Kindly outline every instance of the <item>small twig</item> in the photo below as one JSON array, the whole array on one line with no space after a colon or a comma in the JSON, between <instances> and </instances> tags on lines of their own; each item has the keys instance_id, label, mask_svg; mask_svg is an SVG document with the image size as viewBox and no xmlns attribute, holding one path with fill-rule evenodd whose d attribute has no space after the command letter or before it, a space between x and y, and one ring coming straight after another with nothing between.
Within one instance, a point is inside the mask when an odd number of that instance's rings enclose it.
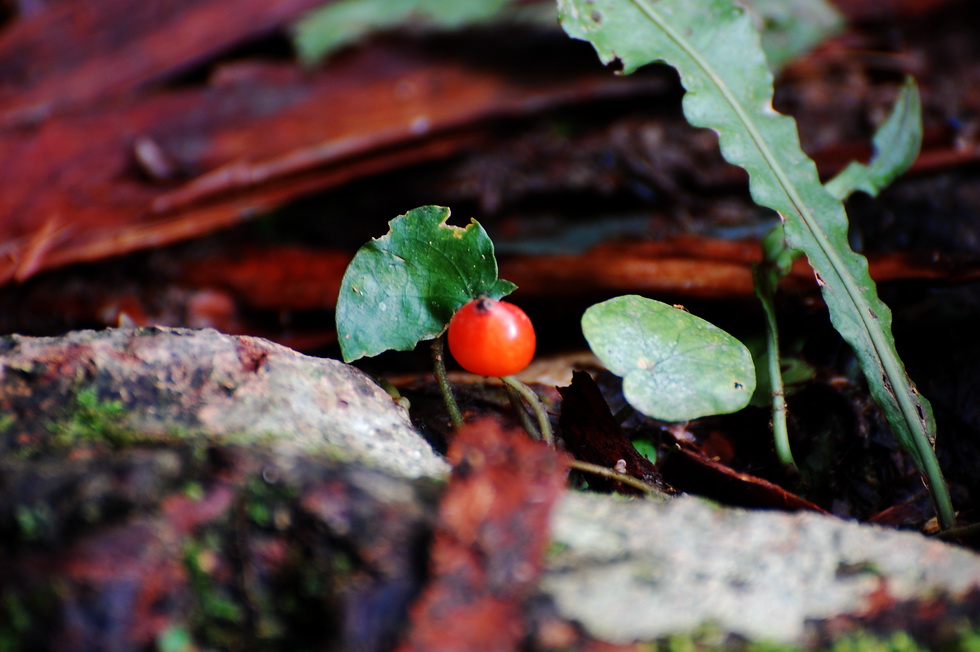
<instances>
[{"instance_id":1,"label":"small twig","mask_svg":"<svg viewBox=\"0 0 980 652\"><path fill-rule=\"evenodd\" d=\"M572 460L569 464L570 468L608 478L639 490L652 497L662 497L663 493L653 486L625 473L621 473L609 468L579 460Z\"/></svg>"},{"instance_id":2,"label":"small twig","mask_svg":"<svg viewBox=\"0 0 980 652\"><path fill-rule=\"evenodd\" d=\"M527 412L522 401L521 396L511 385L505 384L504 386L513 409L516 411L522 426L527 433L532 439L541 440L542 437L540 432Z\"/></svg>"},{"instance_id":3,"label":"small twig","mask_svg":"<svg viewBox=\"0 0 980 652\"><path fill-rule=\"evenodd\" d=\"M444 359L444 337L440 336L432 340L432 347L431 345L434 372L448 412L454 427L458 429L464 425L464 421L460 410L453 395L451 387L448 380Z\"/></svg>"},{"instance_id":4,"label":"small twig","mask_svg":"<svg viewBox=\"0 0 980 652\"><path fill-rule=\"evenodd\" d=\"M549 417L540 398L526 385L512 376L507 376L500 378L504 383L518 392L524 401L528 403L534 412L537 419L540 430L541 438L549 445L554 445L554 439Z\"/></svg>"}]
</instances>

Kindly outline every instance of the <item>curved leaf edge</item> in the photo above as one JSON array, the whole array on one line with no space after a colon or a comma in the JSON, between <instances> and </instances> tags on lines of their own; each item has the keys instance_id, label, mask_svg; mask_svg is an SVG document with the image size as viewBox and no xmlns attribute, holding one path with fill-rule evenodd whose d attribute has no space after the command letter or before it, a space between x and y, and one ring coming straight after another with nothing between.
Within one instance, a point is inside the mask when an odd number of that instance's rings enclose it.
<instances>
[{"instance_id":1,"label":"curved leaf edge","mask_svg":"<svg viewBox=\"0 0 980 652\"><path fill-rule=\"evenodd\" d=\"M335 310L335 325L343 360L349 363L364 357L372 357L388 351L412 351L421 342L439 337L445 330L452 315L469 300L482 296L498 299L508 295L518 287L514 283L497 277L497 265L492 241L480 223L473 217L464 227L447 223L452 213L447 206L425 205L389 220L387 233L371 239L358 249L344 273ZM386 258L404 264L408 262L387 250L393 236L405 221L415 219L435 221L435 228L450 230L461 242L469 234L483 241L486 249L473 266L483 264L492 265L493 282L487 284L477 281L465 282L462 291L440 291L438 286L427 288L432 295L457 295L456 299L447 305L434 300L429 302L427 314L419 316L419 328L409 337L397 337L394 332L384 332L386 324L398 321L400 315L384 320L385 310L359 308L353 297L363 293L361 286L375 281L370 264L367 271L360 269L368 258ZM366 347L358 333L367 327L381 330L384 345ZM453 285L447 282L443 288Z\"/></svg>"}]
</instances>

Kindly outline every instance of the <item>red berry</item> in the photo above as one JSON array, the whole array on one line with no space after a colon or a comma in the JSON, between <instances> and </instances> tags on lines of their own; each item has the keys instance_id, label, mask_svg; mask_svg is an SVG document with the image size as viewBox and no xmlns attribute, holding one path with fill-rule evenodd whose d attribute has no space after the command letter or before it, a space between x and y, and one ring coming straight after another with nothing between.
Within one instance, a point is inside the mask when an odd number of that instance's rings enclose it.
<instances>
[{"instance_id":1,"label":"red berry","mask_svg":"<svg viewBox=\"0 0 980 652\"><path fill-rule=\"evenodd\" d=\"M523 310L513 304L488 298L480 298L467 303L455 313L449 325L448 334L449 349L458 363L469 372L485 376L499 377L513 375L523 370L533 358L536 342L536 337L532 323Z\"/></svg>"}]
</instances>

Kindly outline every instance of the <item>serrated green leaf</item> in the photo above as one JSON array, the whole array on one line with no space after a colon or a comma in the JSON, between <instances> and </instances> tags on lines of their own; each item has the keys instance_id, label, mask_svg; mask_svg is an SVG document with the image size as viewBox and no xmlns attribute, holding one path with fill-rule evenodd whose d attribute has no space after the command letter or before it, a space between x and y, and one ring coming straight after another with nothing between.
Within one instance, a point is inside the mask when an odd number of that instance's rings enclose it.
<instances>
[{"instance_id":1,"label":"serrated green leaf","mask_svg":"<svg viewBox=\"0 0 980 652\"><path fill-rule=\"evenodd\" d=\"M918 156L922 141L921 101L914 79L907 77L889 116L876 132L873 139L875 153L869 165L853 161L824 186L837 199L844 199L858 189L874 197L910 167Z\"/></svg>"},{"instance_id":2,"label":"serrated green leaf","mask_svg":"<svg viewBox=\"0 0 980 652\"><path fill-rule=\"evenodd\" d=\"M336 312L337 331L344 360L348 362L392 350L412 350L419 342L439 336L457 309L473 298L482 295L498 299L512 292L517 286L498 277L492 242L480 224L473 220L464 228L446 224L450 214L448 207L424 206L391 220L389 233L362 246L348 267L342 281Z\"/></svg>"},{"instance_id":3,"label":"serrated green leaf","mask_svg":"<svg viewBox=\"0 0 980 652\"><path fill-rule=\"evenodd\" d=\"M756 203L776 210L784 221L787 245L804 251L815 272L835 328L853 348L863 368L874 400L882 407L897 438L929 480L944 528L954 522L947 490L933 450L935 424L930 404L917 392L898 357L891 331L891 312L878 297L875 285L868 273L866 259L851 250L847 240L847 219L842 203L822 187L814 163L802 152L794 120L772 109L772 80L758 38L745 11L728 0L558 0L560 22L570 36L590 41L606 64L618 60L624 74L655 61L663 61L676 68L687 91L683 103L686 118L694 125L716 130L724 158L749 172L751 193Z\"/></svg>"},{"instance_id":4,"label":"serrated green leaf","mask_svg":"<svg viewBox=\"0 0 980 652\"><path fill-rule=\"evenodd\" d=\"M301 59L307 63L314 63L337 49L355 42L372 32L413 24L445 29L451 29L491 19L512 0L483 0L476 2L461 2L457 0L340 0L323 6L304 16L294 27L294 44Z\"/></svg>"},{"instance_id":5,"label":"serrated green leaf","mask_svg":"<svg viewBox=\"0 0 980 652\"><path fill-rule=\"evenodd\" d=\"M824 188L833 196L840 200L846 199L858 189L874 197L912 166L919 154L923 136L920 99L915 79L907 77L888 117L876 131L873 138L874 154L869 165L853 161L832 179L824 184ZM787 248L783 224L778 224L763 239L763 253L767 266L775 269L776 274L774 283L789 273L792 263L803 252Z\"/></svg>"},{"instance_id":6,"label":"serrated green leaf","mask_svg":"<svg viewBox=\"0 0 980 652\"><path fill-rule=\"evenodd\" d=\"M735 0L750 11L756 30L760 33L762 46L771 70L778 71L791 60L807 52L829 36L839 32L844 25L843 15L827 0Z\"/></svg>"},{"instance_id":7,"label":"serrated green leaf","mask_svg":"<svg viewBox=\"0 0 980 652\"><path fill-rule=\"evenodd\" d=\"M839 200L845 199L858 188L874 196L914 162L921 144L921 108L914 80L908 77L889 117L877 130L874 137L876 153L870 165L853 162L832 180L824 184L824 188ZM770 396L773 413L772 426L777 453L784 464L794 466L786 426L785 379L779 359L778 337L774 298L779 281L789 273L793 263L803 252L787 246L784 227L781 222L763 238L763 261L754 268L755 289L766 315L768 342L768 373L762 375L756 392L759 396L763 384L768 385L764 392Z\"/></svg>"},{"instance_id":8,"label":"serrated green leaf","mask_svg":"<svg viewBox=\"0 0 980 652\"><path fill-rule=\"evenodd\" d=\"M756 379L751 354L741 342L712 324L681 309L651 299L628 294L597 304L587 309L582 319L583 332L593 352L611 372L623 378L624 396L635 409L649 416L666 421L685 421L704 416L734 412L747 406L755 387Z\"/></svg>"}]
</instances>

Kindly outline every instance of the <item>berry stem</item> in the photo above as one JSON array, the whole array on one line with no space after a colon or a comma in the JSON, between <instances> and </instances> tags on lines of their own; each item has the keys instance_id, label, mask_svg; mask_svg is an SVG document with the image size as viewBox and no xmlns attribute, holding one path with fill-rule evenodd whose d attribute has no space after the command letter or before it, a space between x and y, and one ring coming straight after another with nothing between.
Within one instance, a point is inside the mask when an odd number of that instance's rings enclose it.
<instances>
[{"instance_id":1,"label":"berry stem","mask_svg":"<svg viewBox=\"0 0 980 652\"><path fill-rule=\"evenodd\" d=\"M462 415L453 395L451 387L448 380L444 358L444 334L432 340L432 344L431 348L434 371L435 376L441 392L443 396L444 402L454 427L458 429L464 425L464 421Z\"/></svg>"},{"instance_id":2,"label":"berry stem","mask_svg":"<svg viewBox=\"0 0 980 652\"><path fill-rule=\"evenodd\" d=\"M505 383L504 387L508 395L512 407L517 414L522 426L526 432L532 439L541 440L542 436L539 430L527 412L522 401L522 397L515 388L510 385Z\"/></svg>"},{"instance_id":3,"label":"berry stem","mask_svg":"<svg viewBox=\"0 0 980 652\"><path fill-rule=\"evenodd\" d=\"M505 376L501 378L504 383L518 392L524 401L528 403L534 412L537 419L540 430L541 438L548 444L554 446L554 439L549 417L545 408L539 397L526 385L513 376Z\"/></svg>"}]
</instances>

